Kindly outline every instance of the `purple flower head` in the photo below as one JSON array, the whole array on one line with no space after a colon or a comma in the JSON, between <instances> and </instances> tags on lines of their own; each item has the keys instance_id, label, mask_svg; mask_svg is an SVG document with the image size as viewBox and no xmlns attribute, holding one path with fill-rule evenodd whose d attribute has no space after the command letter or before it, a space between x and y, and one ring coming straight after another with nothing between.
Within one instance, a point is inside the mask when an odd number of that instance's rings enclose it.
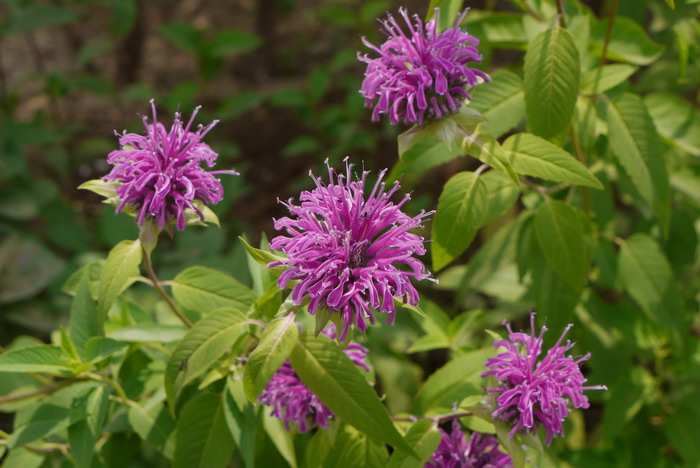
<instances>
[{"instance_id":1,"label":"purple flower head","mask_svg":"<svg viewBox=\"0 0 700 468\"><path fill-rule=\"evenodd\" d=\"M576 359L566 354L575 344L567 340L566 344L561 343L572 325L568 325L554 346L549 350L541 361L537 361L542 352L543 336L547 329L543 326L538 337L534 335L535 313L531 313L531 334L513 332L509 324L503 321L509 333L509 338L494 343L495 348L503 347L507 350L488 360L485 365L489 370L481 374L483 378L492 375L499 379L499 386L487 390L498 394L497 401L498 408L491 414L514 425L509 435L513 436L520 430L536 434L538 422L543 426L547 434L545 444L549 445L554 435L563 436L562 423L570 411L569 404L576 408L589 408L588 400L582 391L599 389L607 390L606 386L582 386L586 381L580 370L581 363L589 359L590 353Z\"/></svg>"},{"instance_id":2,"label":"purple flower head","mask_svg":"<svg viewBox=\"0 0 700 468\"><path fill-rule=\"evenodd\" d=\"M115 211L120 212L127 206L137 213L137 223L142 226L147 218L153 218L161 230L169 222L176 221L177 230L183 230L186 225L185 210L192 210L204 222L204 215L197 204L217 204L223 198L223 189L215 174L238 174L229 170L208 172L200 165L204 161L208 167L213 167L218 156L202 139L218 121L214 121L206 126L199 125L195 131L190 130L200 107L195 109L189 121L183 126L180 113L175 113L174 121L169 131L157 119L154 101L151 100L153 123L147 123L147 117L141 116L146 130L146 135L131 133L117 134L121 148L110 153L106 161L115 167L102 179L122 184L115 190L120 203Z\"/></svg>"},{"instance_id":3,"label":"purple flower head","mask_svg":"<svg viewBox=\"0 0 700 468\"><path fill-rule=\"evenodd\" d=\"M358 59L367 64L365 76L360 92L363 96L367 107L374 107L371 120L378 121L380 114L388 114L391 125L401 122L409 124L421 124L430 119L437 119L457 111L470 96L468 89L490 79L483 71L469 67L470 63L480 63L482 59L477 50L479 40L461 30L459 26L468 9L458 17L454 26L441 33L436 30L439 20L439 8L434 18L424 25L418 15L413 15L413 23L405 9L401 8L398 13L404 18L408 31L407 35L391 14L381 22L388 37L380 47L376 47L363 37L363 43L378 54L378 58L371 58L366 55L358 55Z\"/></svg>"},{"instance_id":4,"label":"purple flower head","mask_svg":"<svg viewBox=\"0 0 700 468\"><path fill-rule=\"evenodd\" d=\"M510 456L500 451L498 441L495 436L476 432L472 433L468 444L459 423L453 420L451 435L440 429L442 436L441 442L429 461L425 464L425 468L505 468L512 467L512 461Z\"/></svg>"},{"instance_id":5,"label":"purple flower head","mask_svg":"<svg viewBox=\"0 0 700 468\"><path fill-rule=\"evenodd\" d=\"M430 277L419 260L413 256L425 254L424 239L408 231L420 226L423 219L431 214L423 212L412 218L400 210L410 198L409 194L396 204L389 199L400 188L397 182L387 190L382 180L387 170L382 170L369 195L364 195L367 171L358 177L352 173L352 167L346 160L346 175L339 174L329 167L329 182L326 186L320 179L310 174L316 185L313 190L301 192L299 205L295 205L291 199L285 204L292 216L275 220L275 229L286 231L286 235L277 236L269 243L272 249L283 251L288 256L285 260L269 263L270 267L284 265L290 267L279 276L278 286L284 289L289 281L299 280L293 288L292 299L295 304L301 305L306 295L309 299L308 311L313 315L318 311L337 313L344 324L339 341L344 341L352 323L361 333L366 330L368 323L375 324L373 309L389 314L388 322L392 324L395 314L394 296L412 305L418 305L419 296L410 279L422 280Z\"/></svg>"},{"instance_id":6,"label":"purple flower head","mask_svg":"<svg viewBox=\"0 0 700 468\"><path fill-rule=\"evenodd\" d=\"M326 428L333 414L308 387L302 383L287 360L278 370L267 385L257 400L265 405L274 406L271 415L283 421L287 430L291 429L291 423L297 424L300 432L304 433L315 426ZM366 371L372 370L366 362L367 348L357 343L352 342L344 349L344 353L351 359L353 363ZM322 333L333 339L335 338L335 329L332 325Z\"/></svg>"}]
</instances>

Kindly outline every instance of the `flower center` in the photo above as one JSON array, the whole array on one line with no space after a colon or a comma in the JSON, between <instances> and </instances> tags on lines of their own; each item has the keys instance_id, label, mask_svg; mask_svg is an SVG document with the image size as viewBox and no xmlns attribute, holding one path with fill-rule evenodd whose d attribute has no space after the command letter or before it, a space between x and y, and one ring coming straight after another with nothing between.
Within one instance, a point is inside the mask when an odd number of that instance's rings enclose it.
<instances>
[{"instance_id":1,"label":"flower center","mask_svg":"<svg viewBox=\"0 0 700 468\"><path fill-rule=\"evenodd\" d=\"M349 268L357 268L366 266L368 258L366 254L369 246L369 240L363 240L363 241L354 243L351 247L350 255Z\"/></svg>"}]
</instances>

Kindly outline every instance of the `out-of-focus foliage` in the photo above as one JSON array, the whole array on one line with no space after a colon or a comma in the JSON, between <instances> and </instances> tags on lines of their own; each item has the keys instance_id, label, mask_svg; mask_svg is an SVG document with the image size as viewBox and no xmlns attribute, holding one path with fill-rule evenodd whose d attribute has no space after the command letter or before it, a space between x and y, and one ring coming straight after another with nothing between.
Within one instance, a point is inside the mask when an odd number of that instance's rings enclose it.
<instances>
[{"instance_id":1,"label":"out-of-focus foliage","mask_svg":"<svg viewBox=\"0 0 700 468\"><path fill-rule=\"evenodd\" d=\"M410 452L425 462L438 443L437 428L425 418L476 408L483 395L483 361L494 352L488 330L499 331L504 318L525 329L526 310L535 308L555 338L566 324L574 323L575 353L593 352L584 370L591 385L607 384L608 392L590 392L591 409L573 411L565 423L566 435L542 453L528 447L527 460L534 466L609 467L624 466L695 466L699 465L700 377L699 261L700 157L700 3L692 0L610 0L595 2L569 0L431 1L443 9L443 28L465 6L473 7L462 25L477 38L491 82L478 86L468 107L483 114L483 122L467 112L454 118L466 133L442 131L452 119L403 135L385 123L371 124L359 93L363 67L356 59L362 34L380 44L375 19L400 5L381 0L246 2L222 5L196 1L72 0L57 2L7 0L0 7L0 303L0 456L8 467L72 466L241 466L420 466ZM437 286L421 285L421 309L402 308L394 325L372 326L365 339L373 372L366 375L347 365L337 343L310 337L276 314L290 310L275 282L278 271L260 266L276 258L266 249L272 216L282 215L275 201L296 195L327 156L335 164L347 155L371 168L390 167L390 176L415 193L407 210L438 209L427 231ZM184 327L142 275L138 231L133 220L74 187L106 174L105 155L117 146L112 129L137 130L150 97L168 112L203 104L203 118L221 119L208 143L221 154L219 165L235 167L243 177L222 179L226 199L214 208L222 228L190 228L171 239L163 235L152 260L193 329ZM289 431L254 400L281 362L288 358L300 376L337 415L329 429L303 434ZM497 432L487 414L460 419L471 431ZM313 330L313 320L302 309L297 315L305 331ZM411 4L408 9L426 14L429 2ZM236 237L245 232L256 241L241 244ZM519 452L521 446L501 440L505 448Z\"/></svg>"}]
</instances>

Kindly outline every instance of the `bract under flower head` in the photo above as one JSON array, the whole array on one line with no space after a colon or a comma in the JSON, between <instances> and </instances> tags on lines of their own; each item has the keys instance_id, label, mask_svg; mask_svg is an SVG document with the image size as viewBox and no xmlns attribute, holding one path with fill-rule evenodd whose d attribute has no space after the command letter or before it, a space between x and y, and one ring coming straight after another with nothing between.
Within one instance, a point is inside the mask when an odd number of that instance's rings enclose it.
<instances>
[{"instance_id":1,"label":"bract under flower head","mask_svg":"<svg viewBox=\"0 0 700 468\"><path fill-rule=\"evenodd\" d=\"M402 212L401 208L411 197L407 195L395 205L390 199L399 188L398 182L387 190L383 180L386 170L380 172L378 180L365 199L366 170L357 181L346 159L346 175L339 174L329 167L329 183L325 186L320 179L310 174L317 186L314 190L301 192L299 206L290 200L285 204L292 216L275 220L275 228L287 232L271 240L270 247L284 252L289 258L267 265L271 267L282 265L290 267L278 278L278 286L284 289L289 281L298 280L292 291L292 301L299 306L308 295L310 313L315 314L320 310L339 315L344 324L339 340L344 341L351 324L363 333L369 324L375 322L373 309L389 314L388 322L392 324L395 314L394 296L412 305L418 305L419 296L410 279L422 280L430 277L419 260L413 256L425 254L424 239L408 231L421 225L422 220L432 212L411 217Z\"/></svg>"},{"instance_id":2,"label":"bract under flower head","mask_svg":"<svg viewBox=\"0 0 700 468\"><path fill-rule=\"evenodd\" d=\"M363 96L367 107L374 107L371 120L378 121L381 114L388 114L390 123L421 124L430 119L437 119L457 111L466 99L471 99L468 89L490 79L483 71L468 66L473 62L480 63L482 59L477 50L478 40L460 29L459 25L468 10L459 15L454 26L441 33L437 31L440 12L437 8L435 18L424 24L417 15L413 15L413 23L405 9L401 8L398 13L404 18L408 31L407 35L393 16L389 14L386 20L381 21L389 38L378 48L364 38L362 42L380 56L372 59L366 55L358 55L358 59L368 64L360 92Z\"/></svg>"},{"instance_id":3,"label":"bract under flower head","mask_svg":"<svg viewBox=\"0 0 700 468\"><path fill-rule=\"evenodd\" d=\"M104 177L104 181L114 181L122 184L115 190L119 200L118 213L128 206L136 212L138 225L143 225L147 218L152 218L162 230L168 222L175 221L178 230L183 230L186 225L185 210L192 210L204 222L204 215L197 205L197 201L205 205L218 203L223 198L223 189L215 174L238 174L230 170L208 172L200 165L204 161L208 167L213 167L218 156L202 139L218 121L214 121L206 126L199 125L195 131L190 130L200 107L195 109L189 121L183 126L180 113L175 113L173 124L169 131L157 119L154 101L151 100L153 123L147 123L147 117L142 117L146 131L145 135L130 133L118 134L121 148L111 152L106 161L114 166L109 174Z\"/></svg>"},{"instance_id":4,"label":"bract under flower head","mask_svg":"<svg viewBox=\"0 0 700 468\"><path fill-rule=\"evenodd\" d=\"M500 451L498 441L494 435L473 432L468 443L459 423L455 420L452 425L452 429L450 434L440 429L442 437L439 446L424 467L429 468L505 468L512 467L512 461L510 456Z\"/></svg>"},{"instance_id":5,"label":"bract under flower head","mask_svg":"<svg viewBox=\"0 0 700 468\"><path fill-rule=\"evenodd\" d=\"M295 424L303 434L315 426L326 428L333 414L307 386L302 382L287 360L271 379L257 400L265 405L274 406L271 415L283 421L287 430L291 430L291 423ZM372 370L366 361L368 349L357 343L351 342L343 351L352 361L355 365L367 371ZM335 338L335 329L332 325L322 333L333 339Z\"/></svg>"},{"instance_id":6,"label":"bract under flower head","mask_svg":"<svg viewBox=\"0 0 700 468\"><path fill-rule=\"evenodd\" d=\"M492 414L494 418L499 418L514 424L509 436L513 436L520 430L531 433L537 433L537 422L543 426L547 434L545 443L549 445L554 435L563 436L563 422L570 411L569 404L576 408L589 408L588 398L582 394L584 390L608 389L604 386L582 386L586 381L580 369L581 363L589 359L590 353L576 359L566 354L575 344L567 340L566 344L561 343L572 325L568 325L554 346L548 350L544 358L538 362L538 358L542 352L543 336L547 329L543 326L538 337L534 335L534 313L531 313L531 334L513 332L509 324L503 321L509 333L509 339L500 340L494 343L494 347L507 349L495 357L488 359L485 365L489 370L481 374L483 378L492 375L499 379L499 386L487 390L498 394L497 400L498 408Z\"/></svg>"}]
</instances>

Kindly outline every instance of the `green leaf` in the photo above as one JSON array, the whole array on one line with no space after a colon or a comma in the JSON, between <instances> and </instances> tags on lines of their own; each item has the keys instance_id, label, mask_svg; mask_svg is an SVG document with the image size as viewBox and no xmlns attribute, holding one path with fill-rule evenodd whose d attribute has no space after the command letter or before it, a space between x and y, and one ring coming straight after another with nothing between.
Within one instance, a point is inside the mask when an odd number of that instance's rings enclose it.
<instances>
[{"instance_id":1,"label":"green leaf","mask_svg":"<svg viewBox=\"0 0 700 468\"><path fill-rule=\"evenodd\" d=\"M183 326L152 323L141 323L134 325L130 325L116 330L109 333L107 337L120 341L139 343L167 343L180 340L185 336L187 329Z\"/></svg>"},{"instance_id":2,"label":"green leaf","mask_svg":"<svg viewBox=\"0 0 700 468\"><path fill-rule=\"evenodd\" d=\"M661 135L675 146L695 156L700 156L700 112L687 101L677 94L668 92L657 92L644 97L644 103L650 114L656 127Z\"/></svg>"},{"instance_id":3,"label":"green leaf","mask_svg":"<svg viewBox=\"0 0 700 468\"><path fill-rule=\"evenodd\" d=\"M228 307L243 312L247 311L253 303L255 296L252 290L228 275L215 270L198 266L185 269L172 280L172 291L178 303L184 307L204 315L217 308Z\"/></svg>"},{"instance_id":4,"label":"green leaf","mask_svg":"<svg viewBox=\"0 0 700 468\"><path fill-rule=\"evenodd\" d=\"M122 350L128 346L126 343L103 337L93 337L86 343L85 350L86 358L90 361L96 361L101 360Z\"/></svg>"},{"instance_id":5,"label":"green leaf","mask_svg":"<svg viewBox=\"0 0 700 468\"><path fill-rule=\"evenodd\" d=\"M352 468L385 468L388 455L386 446L378 441L372 439L364 434L358 432L349 425L342 425L338 431L333 448L328 455L323 464L323 468L333 468L337 467Z\"/></svg>"},{"instance_id":6,"label":"green leaf","mask_svg":"<svg viewBox=\"0 0 700 468\"><path fill-rule=\"evenodd\" d=\"M177 423L175 453L173 459L173 468L217 468L226 466L234 449L234 442L227 428L222 407L221 394L202 394L193 398L185 405Z\"/></svg>"},{"instance_id":7,"label":"green leaf","mask_svg":"<svg viewBox=\"0 0 700 468\"><path fill-rule=\"evenodd\" d=\"M75 21L79 18L78 14L70 10L52 5L38 5L22 9L12 15L4 26L4 35L14 35L23 34L30 31L41 28L56 26Z\"/></svg>"},{"instance_id":8,"label":"green leaf","mask_svg":"<svg viewBox=\"0 0 700 468\"><path fill-rule=\"evenodd\" d=\"M445 185L438 202L438 206L432 227L432 253L433 267L436 271L441 269L462 253L467 248L474 238L486 215L487 203L487 191L486 187L477 174L470 172L460 172L451 178Z\"/></svg>"},{"instance_id":9,"label":"green leaf","mask_svg":"<svg viewBox=\"0 0 700 468\"><path fill-rule=\"evenodd\" d=\"M171 409L174 413L175 404L180 393L184 386L203 373L226 352L231 349L246 330L246 327L250 324L243 313L235 309L227 308L222 308L209 313L192 327L175 349L168 362L165 375L165 387Z\"/></svg>"},{"instance_id":10,"label":"green leaf","mask_svg":"<svg viewBox=\"0 0 700 468\"><path fill-rule=\"evenodd\" d=\"M518 125L525 115L525 104L522 78L516 74L507 70L501 70L491 75L491 81L477 86L472 93L472 98L469 105L483 114L486 119L482 124L488 132L497 138Z\"/></svg>"},{"instance_id":11,"label":"green leaf","mask_svg":"<svg viewBox=\"0 0 700 468\"><path fill-rule=\"evenodd\" d=\"M322 334L315 338L308 336L301 337L290 356L291 365L305 385L337 416L374 439L384 442L413 454L413 450L399 434L391 420L387 411L360 371L342 351L338 345Z\"/></svg>"},{"instance_id":12,"label":"green leaf","mask_svg":"<svg viewBox=\"0 0 700 468\"><path fill-rule=\"evenodd\" d=\"M398 180L404 174L421 174L431 168L450 161L456 158L462 154L462 150L455 146L450 147L442 142L436 137L427 137L415 142L408 148L402 148L404 152L400 152L400 158L392 169L389 178L391 180Z\"/></svg>"},{"instance_id":13,"label":"green leaf","mask_svg":"<svg viewBox=\"0 0 700 468\"><path fill-rule=\"evenodd\" d=\"M247 397L253 403L282 364L286 361L295 345L299 334L297 325L294 320L296 314L290 313L286 316L277 318L271 322L262 334L258 345L251 354L245 367L244 380L244 386Z\"/></svg>"},{"instance_id":14,"label":"green leaf","mask_svg":"<svg viewBox=\"0 0 700 468\"><path fill-rule=\"evenodd\" d=\"M487 131L483 124L479 124L471 131L465 131L464 137L461 142L461 148L463 152L482 161L493 168L510 176L513 181L519 186L520 182L517 175L511 166L505 153L496 139L491 135Z\"/></svg>"},{"instance_id":15,"label":"green leaf","mask_svg":"<svg viewBox=\"0 0 700 468\"><path fill-rule=\"evenodd\" d=\"M104 336L104 331L102 325L99 320L95 303L92 298L89 286L89 271L85 270L82 276L71 305L69 327L70 337L75 345L78 353L83 360L87 360L85 346L89 339L93 337Z\"/></svg>"},{"instance_id":16,"label":"green leaf","mask_svg":"<svg viewBox=\"0 0 700 468\"><path fill-rule=\"evenodd\" d=\"M560 134L566 130L572 117L577 95L579 90L580 68L579 52L574 38L565 28L548 29L536 36L531 42L525 55L524 70L524 87L528 124L534 134L548 139Z\"/></svg>"},{"instance_id":17,"label":"green leaf","mask_svg":"<svg viewBox=\"0 0 700 468\"><path fill-rule=\"evenodd\" d=\"M512 438L509 434L512 428L507 422L499 418L494 418L494 424L496 429L496 433L499 441L511 457L513 468L524 468L526 459L524 450L518 436Z\"/></svg>"},{"instance_id":18,"label":"green leaf","mask_svg":"<svg viewBox=\"0 0 700 468\"><path fill-rule=\"evenodd\" d=\"M173 419L163 401L164 395L162 391L154 397L150 399L143 405L135 403L129 406L127 415L129 423L142 440L146 441L168 458L172 458L175 450L175 440L173 436L176 426L176 421Z\"/></svg>"},{"instance_id":19,"label":"green leaf","mask_svg":"<svg viewBox=\"0 0 700 468\"><path fill-rule=\"evenodd\" d=\"M200 54L203 50L203 40L201 31L185 23L170 23L163 26L161 30L164 36L174 44L179 47L194 54Z\"/></svg>"},{"instance_id":20,"label":"green leaf","mask_svg":"<svg viewBox=\"0 0 700 468\"><path fill-rule=\"evenodd\" d=\"M102 269L98 290L98 305L97 309L100 326L103 324L109 310L116 299L130 283L131 279L139 275L139 268L142 258L142 251L140 241L125 240L116 245L110 252L106 261Z\"/></svg>"},{"instance_id":21,"label":"green leaf","mask_svg":"<svg viewBox=\"0 0 700 468\"><path fill-rule=\"evenodd\" d=\"M9 450L9 455L3 459L4 466L9 467L34 468L39 468L43 465L45 460L48 455L46 454L42 454L31 451L22 447L18 447L10 451Z\"/></svg>"},{"instance_id":22,"label":"green leaf","mask_svg":"<svg viewBox=\"0 0 700 468\"><path fill-rule=\"evenodd\" d=\"M493 349L489 347L469 352L454 359L432 374L425 382L416 396L413 406L413 411L417 414L423 414L428 410L434 408L443 408L450 409L455 401L460 401L469 395L481 394L481 373L487 370L484 366L487 358L495 354Z\"/></svg>"},{"instance_id":23,"label":"green leaf","mask_svg":"<svg viewBox=\"0 0 700 468\"><path fill-rule=\"evenodd\" d=\"M246 240L239 236L239 239L245 248L250 257L258 263L266 267L269 263L281 261L285 261L286 258L265 250L255 248L246 242ZM276 272L275 271L279 272L283 271L287 268L283 266L269 268L271 271Z\"/></svg>"},{"instance_id":24,"label":"green leaf","mask_svg":"<svg viewBox=\"0 0 700 468\"><path fill-rule=\"evenodd\" d=\"M607 58L611 60L626 62L638 65L649 65L658 59L664 51L665 47L655 42L648 36L643 27L631 19L623 16L617 16L614 20L612 33L608 45ZM609 20L605 19L596 23L591 32L593 54L599 56L601 55Z\"/></svg>"},{"instance_id":25,"label":"green leaf","mask_svg":"<svg viewBox=\"0 0 700 468\"><path fill-rule=\"evenodd\" d=\"M700 447L695 436L697 428L697 421L700 420L700 412L697 407L687 403L683 403L675 407L665 420L663 428L667 436L681 456L689 466L700 464Z\"/></svg>"},{"instance_id":26,"label":"green leaf","mask_svg":"<svg viewBox=\"0 0 700 468\"><path fill-rule=\"evenodd\" d=\"M441 436L435 423L429 420L420 420L413 424L405 436L407 443L414 448L419 457L418 459L411 457L408 453L398 450L393 453L386 468L423 468L425 464L430 458L437 448L441 440Z\"/></svg>"},{"instance_id":27,"label":"green leaf","mask_svg":"<svg viewBox=\"0 0 700 468\"><path fill-rule=\"evenodd\" d=\"M592 69L585 73L582 79L580 92L587 95L600 94L626 81L630 76L636 72L638 68L634 66L622 64L614 64L610 65L606 65Z\"/></svg>"},{"instance_id":28,"label":"green leaf","mask_svg":"<svg viewBox=\"0 0 700 468\"><path fill-rule=\"evenodd\" d=\"M587 249L587 244L580 214L572 207L563 202L550 199L540 205L536 213L534 223L537 240L547 261L558 275L575 291L580 291L585 281L589 266L590 255L586 255Z\"/></svg>"},{"instance_id":29,"label":"green leaf","mask_svg":"<svg viewBox=\"0 0 700 468\"><path fill-rule=\"evenodd\" d=\"M59 346L39 345L41 346L31 346L10 351L0 354L0 373L7 372L42 372L64 374L71 373L70 369L64 359L63 353Z\"/></svg>"},{"instance_id":30,"label":"green leaf","mask_svg":"<svg viewBox=\"0 0 700 468\"><path fill-rule=\"evenodd\" d=\"M78 189L87 190L91 191L108 199L108 200L117 198L116 189L121 185L117 182L111 182L100 179L94 179L83 183L77 187Z\"/></svg>"},{"instance_id":31,"label":"green leaf","mask_svg":"<svg viewBox=\"0 0 700 468\"><path fill-rule=\"evenodd\" d=\"M520 133L510 137L503 143L503 147L507 154L513 167L518 173L533 176L552 181L587 186L599 189L603 188L602 184L591 172L569 153L544 139L528 133Z\"/></svg>"},{"instance_id":32,"label":"green leaf","mask_svg":"<svg viewBox=\"0 0 700 468\"><path fill-rule=\"evenodd\" d=\"M95 446L101 433L107 414L109 403L110 388L97 382L94 386L89 388L74 398L71 404L72 408L86 413L87 417L71 425L68 430L68 437L71 453L78 468L91 468L95 453Z\"/></svg>"},{"instance_id":33,"label":"green leaf","mask_svg":"<svg viewBox=\"0 0 700 468\"><path fill-rule=\"evenodd\" d=\"M439 7L440 14L438 26L438 31L443 31L455 26L456 20L462 8L463 0L431 0L429 6L426 16L426 21L429 21L435 17L435 9Z\"/></svg>"},{"instance_id":34,"label":"green leaf","mask_svg":"<svg viewBox=\"0 0 700 468\"><path fill-rule=\"evenodd\" d=\"M47 403L37 405L33 405L22 409L16 415L14 423L14 431L7 440L7 446L11 449L37 440L52 434L67 427L71 424L83 419L87 417L87 413L69 408Z\"/></svg>"},{"instance_id":35,"label":"green leaf","mask_svg":"<svg viewBox=\"0 0 700 468\"><path fill-rule=\"evenodd\" d=\"M250 51L260 46L262 42L258 37L245 31L229 29L217 34L211 41L208 46L209 52L215 55L226 56Z\"/></svg>"},{"instance_id":36,"label":"green leaf","mask_svg":"<svg viewBox=\"0 0 700 468\"><path fill-rule=\"evenodd\" d=\"M630 178L636 189L643 199L652 207L665 232L668 228L670 215L670 196L668 176L655 127L640 97L632 94L625 94L619 99L611 103L608 107L608 135L612 151L618 161Z\"/></svg>"},{"instance_id":37,"label":"green leaf","mask_svg":"<svg viewBox=\"0 0 700 468\"><path fill-rule=\"evenodd\" d=\"M676 280L668 260L655 240L646 234L636 233L622 244L619 258L618 271L624 288L643 310L658 326L671 332L675 339L680 339L678 330L683 316L683 305L678 292Z\"/></svg>"},{"instance_id":38,"label":"green leaf","mask_svg":"<svg viewBox=\"0 0 700 468\"><path fill-rule=\"evenodd\" d=\"M486 186L487 194L487 205L485 217L483 223L484 225L499 218L507 212L516 202L520 193L518 188L509 177L498 171L489 171L479 177Z\"/></svg>"},{"instance_id":39,"label":"green leaf","mask_svg":"<svg viewBox=\"0 0 700 468\"><path fill-rule=\"evenodd\" d=\"M235 444L241 454L247 468L254 468L255 464L255 444L259 422L254 406L248 402L245 396L242 383L240 379L236 380L228 379L226 386L226 390L223 394L223 409L226 422Z\"/></svg>"},{"instance_id":40,"label":"green leaf","mask_svg":"<svg viewBox=\"0 0 700 468\"><path fill-rule=\"evenodd\" d=\"M523 49L527 46L527 38L526 31L523 24L523 15L515 13L499 13L491 12L476 19L472 19L467 15L466 20L468 33L478 38L483 45L487 45L496 46L500 48Z\"/></svg>"},{"instance_id":41,"label":"green leaf","mask_svg":"<svg viewBox=\"0 0 700 468\"><path fill-rule=\"evenodd\" d=\"M288 431L286 429L283 422L279 419L270 415L267 409L263 411L262 419L263 426L268 436L280 454L289 464L291 468L297 468L296 456L292 434Z\"/></svg>"}]
</instances>

